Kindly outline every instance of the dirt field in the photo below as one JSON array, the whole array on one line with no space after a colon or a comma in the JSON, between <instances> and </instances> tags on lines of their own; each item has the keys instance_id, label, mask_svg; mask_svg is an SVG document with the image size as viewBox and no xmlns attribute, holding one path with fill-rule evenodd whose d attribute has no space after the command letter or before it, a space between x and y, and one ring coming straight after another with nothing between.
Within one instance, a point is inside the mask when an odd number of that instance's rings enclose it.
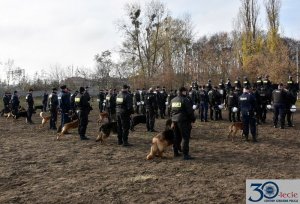
<instances>
[{"instance_id":1,"label":"dirt field","mask_svg":"<svg viewBox=\"0 0 300 204\"><path fill-rule=\"evenodd\" d=\"M118 146L116 136L110 137L104 145L95 142L98 127L95 121L97 109L90 114L87 136L92 139L88 141L80 141L75 129L61 141L55 141L55 132L48 130L49 124L42 130L38 129L38 125L41 121L37 113L33 119L36 125L26 125L24 118L14 122L0 117L0 203L245 203L245 185L246 179L285 179L300 178L300 111L294 117L296 127L282 130L271 128L271 114L268 115L268 123L259 127L258 143L246 142L239 140L233 142L227 140L227 129L230 123L226 121L202 123L198 121L193 125L190 153L196 160L184 161L180 158L173 158L172 148L168 149L165 159L156 158L152 161L145 161L146 156L150 149L151 139L156 133L147 133L144 125L136 126L136 132L130 133L129 142L134 145L130 147ZM163 130L164 120L158 120L156 130Z\"/></svg>"}]
</instances>

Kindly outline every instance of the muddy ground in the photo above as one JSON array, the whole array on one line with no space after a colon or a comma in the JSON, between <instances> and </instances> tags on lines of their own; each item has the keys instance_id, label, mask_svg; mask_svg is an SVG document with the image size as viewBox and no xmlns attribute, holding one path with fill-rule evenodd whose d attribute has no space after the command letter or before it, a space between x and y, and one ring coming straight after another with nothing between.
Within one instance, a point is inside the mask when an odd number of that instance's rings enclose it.
<instances>
[{"instance_id":1,"label":"muddy ground","mask_svg":"<svg viewBox=\"0 0 300 204\"><path fill-rule=\"evenodd\" d=\"M202 123L198 120L193 126L190 153L196 160L184 161L180 158L173 158L172 148L169 148L165 155L165 159L156 158L151 161L145 161L146 156L150 149L151 139L156 133L147 133L144 125L136 126L136 132L130 132L129 141L134 146L130 147L118 146L116 136L111 136L104 145L95 142L98 128L96 121L97 109L91 112L87 135L91 140L81 142L75 129L61 141L54 140L56 133L48 129L49 126L39 130L38 125L41 121L38 113L33 116L34 125L25 124L25 120L20 118L16 121L0 118L0 203L245 203L245 185L246 179L287 179L300 178L300 111L294 117L295 127L282 130L272 128L270 113L266 124L259 126L259 143L255 144L237 139L234 143L227 139L229 121ZM156 129L162 132L165 120L158 119L156 125Z\"/></svg>"}]
</instances>

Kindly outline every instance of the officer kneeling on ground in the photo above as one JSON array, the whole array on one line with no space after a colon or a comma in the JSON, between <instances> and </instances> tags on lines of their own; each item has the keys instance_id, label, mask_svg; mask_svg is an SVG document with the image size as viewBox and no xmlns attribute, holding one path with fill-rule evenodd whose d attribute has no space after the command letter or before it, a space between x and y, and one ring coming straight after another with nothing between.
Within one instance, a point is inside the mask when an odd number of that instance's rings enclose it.
<instances>
[{"instance_id":1,"label":"officer kneeling on ground","mask_svg":"<svg viewBox=\"0 0 300 204\"><path fill-rule=\"evenodd\" d=\"M180 150L181 143L181 139L183 139L183 147L182 151L184 156L184 160L189 160L193 158L189 155L189 141L192 127L191 123L195 122L194 110L193 112L192 104L187 98L187 90L184 86L179 89L179 93L178 96L171 100L171 108L172 120L174 124L174 129L175 139L173 147L175 157L179 155L178 151Z\"/></svg>"},{"instance_id":2,"label":"officer kneeling on ground","mask_svg":"<svg viewBox=\"0 0 300 204\"><path fill-rule=\"evenodd\" d=\"M88 115L90 111L90 109L89 98L87 94L84 94L85 90L84 87L80 87L79 92L79 93L75 98L75 102L77 109L77 113L79 121L78 131L81 140L88 140L89 138L85 136L88 123Z\"/></svg>"},{"instance_id":3,"label":"officer kneeling on ground","mask_svg":"<svg viewBox=\"0 0 300 204\"><path fill-rule=\"evenodd\" d=\"M250 93L249 89L250 88L246 86L243 91L243 93L239 98L239 104L242 115L243 129L243 133L247 141L248 141L249 130L249 126L250 126L251 134L252 134L253 142L257 142L256 135L256 120L254 115L255 105L256 104L254 95Z\"/></svg>"}]
</instances>

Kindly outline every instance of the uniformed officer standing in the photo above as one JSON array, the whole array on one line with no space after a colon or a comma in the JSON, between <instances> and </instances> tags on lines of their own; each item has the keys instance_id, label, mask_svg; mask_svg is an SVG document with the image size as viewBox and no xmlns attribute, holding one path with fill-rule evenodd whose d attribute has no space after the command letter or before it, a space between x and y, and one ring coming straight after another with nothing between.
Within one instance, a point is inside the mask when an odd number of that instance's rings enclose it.
<instances>
[{"instance_id":1,"label":"uniformed officer standing","mask_svg":"<svg viewBox=\"0 0 300 204\"><path fill-rule=\"evenodd\" d=\"M268 98L268 95L267 91L264 86L261 86L257 88L258 98L259 103L258 104L258 110L257 115L258 113L258 118L260 119L262 123L265 123L266 121L267 105L271 103L270 102Z\"/></svg>"},{"instance_id":2,"label":"uniformed officer standing","mask_svg":"<svg viewBox=\"0 0 300 204\"><path fill-rule=\"evenodd\" d=\"M226 92L228 92L232 90L232 87L231 82L229 78L227 78L227 81L225 85Z\"/></svg>"},{"instance_id":3,"label":"uniformed officer standing","mask_svg":"<svg viewBox=\"0 0 300 204\"><path fill-rule=\"evenodd\" d=\"M106 111L107 111L109 115L109 119L115 121L116 121L116 94L115 90L110 89L106 97L105 102L106 100L105 104L106 102L105 108L106 106Z\"/></svg>"},{"instance_id":4,"label":"uniformed officer standing","mask_svg":"<svg viewBox=\"0 0 300 204\"><path fill-rule=\"evenodd\" d=\"M102 113L104 109L103 103L104 103L105 98L105 94L103 89L101 89L98 95L98 99L97 99L99 107L99 111Z\"/></svg>"},{"instance_id":5,"label":"uniformed officer standing","mask_svg":"<svg viewBox=\"0 0 300 204\"><path fill-rule=\"evenodd\" d=\"M155 94L154 95L153 90L154 89L150 88L146 96L145 104L146 106L146 123L147 131L150 132L155 132L154 128L155 122L155 112L157 109L157 102Z\"/></svg>"},{"instance_id":6,"label":"uniformed officer standing","mask_svg":"<svg viewBox=\"0 0 300 204\"><path fill-rule=\"evenodd\" d=\"M69 113L71 107L70 104L70 96L68 92L66 85L64 85L60 87L62 91L61 94L60 108L61 110L61 126L63 129L64 124L70 122Z\"/></svg>"},{"instance_id":7,"label":"uniformed officer standing","mask_svg":"<svg viewBox=\"0 0 300 204\"><path fill-rule=\"evenodd\" d=\"M284 129L285 123L285 114L287 99L287 92L283 89L283 85L282 83L278 85L278 89L274 90L272 94L272 99L273 103L274 113L273 119L274 127L277 128L278 118L279 114L280 116L280 128L283 129Z\"/></svg>"},{"instance_id":8,"label":"uniformed officer standing","mask_svg":"<svg viewBox=\"0 0 300 204\"><path fill-rule=\"evenodd\" d=\"M207 118L208 116L208 107L209 99L207 91L205 89L205 85L201 86L203 87L200 86L199 95L199 113L201 122L206 121L204 122L208 122Z\"/></svg>"},{"instance_id":9,"label":"uniformed officer standing","mask_svg":"<svg viewBox=\"0 0 300 204\"><path fill-rule=\"evenodd\" d=\"M129 87L127 85L123 85L123 88L121 92L117 95L116 102L117 125L118 127L118 144L120 145L127 146L131 145L128 142L128 138L130 126L130 115L133 114L133 100L131 96L128 91Z\"/></svg>"},{"instance_id":10,"label":"uniformed officer standing","mask_svg":"<svg viewBox=\"0 0 300 204\"><path fill-rule=\"evenodd\" d=\"M243 88L247 87L250 88L251 86L251 85L247 77L245 76L244 75Z\"/></svg>"},{"instance_id":11,"label":"uniformed officer standing","mask_svg":"<svg viewBox=\"0 0 300 204\"><path fill-rule=\"evenodd\" d=\"M4 107L2 113L2 115L5 111L5 113L9 112L10 109L9 106L11 98L11 96L9 92L5 92L4 96L3 97L3 101Z\"/></svg>"},{"instance_id":12,"label":"uniformed officer standing","mask_svg":"<svg viewBox=\"0 0 300 204\"><path fill-rule=\"evenodd\" d=\"M140 107L141 103L140 105L141 99L141 95L139 89L135 89L137 90L134 92L134 101L135 109L135 113L138 114L140 113Z\"/></svg>"},{"instance_id":13,"label":"uniformed officer standing","mask_svg":"<svg viewBox=\"0 0 300 204\"><path fill-rule=\"evenodd\" d=\"M179 156L179 152L181 144L181 139L183 139L182 151L184 156L183 159L185 160L189 160L193 158L189 155L189 141L192 127L191 123L194 123L196 119L194 115L194 110L193 112L192 104L187 98L187 90L184 86L179 89L179 93L178 96L174 98L171 102L171 107L172 121L174 124L174 129L175 139L173 147L174 152L174 156Z\"/></svg>"},{"instance_id":14,"label":"uniformed officer standing","mask_svg":"<svg viewBox=\"0 0 300 204\"><path fill-rule=\"evenodd\" d=\"M234 82L235 89L236 88L242 89L240 88L242 88L241 85L240 79L238 76Z\"/></svg>"},{"instance_id":15,"label":"uniformed officer standing","mask_svg":"<svg viewBox=\"0 0 300 204\"><path fill-rule=\"evenodd\" d=\"M47 110L48 95L47 91L45 89L43 96L42 105L43 103L43 112L46 112Z\"/></svg>"},{"instance_id":16,"label":"uniformed officer standing","mask_svg":"<svg viewBox=\"0 0 300 204\"><path fill-rule=\"evenodd\" d=\"M171 100L176 97L176 90L172 91L174 90L171 89L168 95L167 100L167 105L168 103L167 108L167 113L168 117L171 117Z\"/></svg>"},{"instance_id":17,"label":"uniformed officer standing","mask_svg":"<svg viewBox=\"0 0 300 204\"><path fill-rule=\"evenodd\" d=\"M294 126L292 122L292 112L290 110L291 106L296 104L297 98L297 94L299 91L299 84L295 83L292 78L292 76L289 76L289 80L288 80L286 88L287 88L288 92L287 96L288 98L286 106L286 113L288 125L289 127L293 127Z\"/></svg>"},{"instance_id":18,"label":"uniformed officer standing","mask_svg":"<svg viewBox=\"0 0 300 204\"><path fill-rule=\"evenodd\" d=\"M30 124L33 124L33 122L31 118L34 110L34 100L32 95L33 89L30 88L28 94L26 95L27 109L27 115L26 122Z\"/></svg>"},{"instance_id":19,"label":"uniformed officer standing","mask_svg":"<svg viewBox=\"0 0 300 204\"><path fill-rule=\"evenodd\" d=\"M75 98L75 100L77 111L78 119L79 121L78 132L81 140L88 140L89 138L85 136L88 123L88 117L90 110L89 98L87 94L85 94L85 89L84 87L80 87L79 92Z\"/></svg>"},{"instance_id":20,"label":"uniformed officer standing","mask_svg":"<svg viewBox=\"0 0 300 204\"><path fill-rule=\"evenodd\" d=\"M78 94L78 90L76 90L71 96L70 103L70 107L73 112L75 112L76 109L75 98Z\"/></svg>"},{"instance_id":21,"label":"uniformed officer standing","mask_svg":"<svg viewBox=\"0 0 300 204\"><path fill-rule=\"evenodd\" d=\"M236 115L234 111L233 113L233 108L236 107L234 108L239 108L238 103L239 97L236 92L235 93L232 87L232 90L229 91L226 98L226 107L228 107L228 117L230 122L236 122L236 117L235 117Z\"/></svg>"},{"instance_id":22,"label":"uniformed officer standing","mask_svg":"<svg viewBox=\"0 0 300 204\"><path fill-rule=\"evenodd\" d=\"M243 133L246 139L247 141L248 139L249 131L249 127L250 125L250 129L253 140L253 142L257 142L256 135L256 120L254 115L255 107L255 97L250 92L248 86L246 86L243 91L243 93L239 98L239 108L241 109L243 126Z\"/></svg>"},{"instance_id":23,"label":"uniformed officer standing","mask_svg":"<svg viewBox=\"0 0 300 204\"><path fill-rule=\"evenodd\" d=\"M11 100L12 109L12 113L16 116L18 115L20 102L19 97L17 91L14 91L14 93Z\"/></svg>"},{"instance_id":24,"label":"uniformed officer standing","mask_svg":"<svg viewBox=\"0 0 300 204\"><path fill-rule=\"evenodd\" d=\"M55 88L53 88L48 100L49 100L48 105L49 103L49 108L51 116L50 121L50 129L57 130L56 124L57 118L58 105L59 105L57 93L57 89Z\"/></svg>"}]
</instances>

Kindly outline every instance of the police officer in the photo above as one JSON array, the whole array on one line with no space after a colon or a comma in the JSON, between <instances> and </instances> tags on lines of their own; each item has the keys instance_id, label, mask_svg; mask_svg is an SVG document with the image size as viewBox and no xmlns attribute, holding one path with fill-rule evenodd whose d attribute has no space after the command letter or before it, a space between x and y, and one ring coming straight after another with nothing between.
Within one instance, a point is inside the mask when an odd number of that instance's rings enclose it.
<instances>
[{"instance_id":1,"label":"police officer","mask_svg":"<svg viewBox=\"0 0 300 204\"><path fill-rule=\"evenodd\" d=\"M195 122L194 110L193 112L192 104L187 98L187 90L184 86L179 89L179 93L178 96L174 98L171 102L171 107L172 121L174 124L174 129L175 139L173 147L174 152L174 156L179 156L179 152L181 144L181 139L183 139L183 145L182 151L184 156L184 160L188 160L193 158L189 155L189 141L192 127L191 123Z\"/></svg>"},{"instance_id":2,"label":"police officer","mask_svg":"<svg viewBox=\"0 0 300 204\"><path fill-rule=\"evenodd\" d=\"M191 100L193 105L197 105L199 102L198 90L198 86L196 82L193 82L191 87L189 91L189 96Z\"/></svg>"},{"instance_id":3,"label":"police officer","mask_svg":"<svg viewBox=\"0 0 300 204\"><path fill-rule=\"evenodd\" d=\"M116 100L116 112L117 116L118 136L118 144L120 145L127 146L131 145L128 142L128 137L130 126L130 115L134 113L133 106L133 100L131 96L128 91L129 87L130 86L124 85L123 84L123 88L121 92L117 95Z\"/></svg>"},{"instance_id":4,"label":"police officer","mask_svg":"<svg viewBox=\"0 0 300 204\"><path fill-rule=\"evenodd\" d=\"M19 97L17 91L14 91L14 93L11 100L12 110L13 115L17 116L19 111L18 112L20 103Z\"/></svg>"},{"instance_id":5,"label":"police officer","mask_svg":"<svg viewBox=\"0 0 300 204\"><path fill-rule=\"evenodd\" d=\"M225 85L226 92L228 92L232 90L231 80L228 78L227 77L227 81Z\"/></svg>"},{"instance_id":6,"label":"police officer","mask_svg":"<svg viewBox=\"0 0 300 204\"><path fill-rule=\"evenodd\" d=\"M81 140L89 140L89 138L85 136L88 123L88 117L90 110L89 98L87 94L85 94L85 89L84 87L80 87L78 95L75 97L75 101L77 109L77 113L79 121L78 132Z\"/></svg>"},{"instance_id":7,"label":"police officer","mask_svg":"<svg viewBox=\"0 0 300 204\"><path fill-rule=\"evenodd\" d=\"M61 126L63 129L64 124L70 122L70 120L69 115L68 115L71 108L71 105L70 96L68 92L67 86L65 85L63 85L60 87L62 91L61 92L60 108L61 112Z\"/></svg>"},{"instance_id":8,"label":"police officer","mask_svg":"<svg viewBox=\"0 0 300 204\"><path fill-rule=\"evenodd\" d=\"M76 109L75 98L78 94L79 93L77 89L72 95L71 93L70 104L70 108L74 113Z\"/></svg>"},{"instance_id":9,"label":"police officer","mask_svg":"<svg viewBox=\"0 0 300 204\"><path fill-rule=\"evenodd\" d=\"M234 86L240 89L242 88L241 84L240 79L238 76L234 82Z\"/></svg>"},{"instance_id":10,"label":"police officer","mask_svg":"<svg viewBox=\"0 0 300 204\"><path fill-rule=\"evenodd\" d=\"M209 99L207 91L205 89L205 85L201 86L203 87L200 86L199 95L199 113L201 122L206 121L204 122L208 122L207 118L208 116L208 107Z\"/></svg>"},{"instance_id":11,"label":"police officer","mask_svg":"<svg viewBox=\"0 0 300 204\"><path fill-rule=\"evenodd\" d=\"M48 95L47 91L45 89L43 96L42 105L43 103L43 112L46 112L47 110Z\"/></svg>"},{"instance_id":12,"label":"police officer","mask_svg":"<svg viewBox=\"0 0 300 204\"><path fill-rule=\"evenodd\" d=\"M167 107L168 111L167 109L168 114L167 112L169 119L171 116L171 100L176 97L176 90L172 91L174 90L171 89L168 95L167 100L167 105L168 103Z\"/></svg>"},{"instance_id":13,"label":"police officer","mask_svg":"<svg viewBox=\"0 0 300 204\"><path fill-rule=\"evenodd\" d=\"M4 107L2 113L3 116L3 113L6 113L10 111L10 106L9 108L11 97L11 96L9 92L5 92L4 96L3 97L3 101Z\"/></svg>"},{"instance_id":14,"label":"police officer","mask_svg":"<svg viewBox=\"0 0 300 204\"><path fill-rule=\"evenodd\" d=\"M241 113L240 115L241 112L239 107L236 113L233 113L233 115L234 119L236 115L238 117L236 117L238 122L241 122L241 116L240 118ZM242 95L242 92L240 88L236 87L235 86L234 93L238 98Z\"/></svg>"},{"instance_id":15,"label":"police officer","mask_svg":"<svg viewBox=\"0 0 300 204\"><path fill-rule=\"evenodd\" d=\"M251 85L247 77L245 75L244 77L243 84L243 88L247 88L246 87L250 88L251 86Z\"/></svg>"},{"instance_id":16,"label":"police officer","mask_svg":"<svg viewBox=\"0 0 300 204\"><path fill-rule=\"evenodd\" d=\"M255 107L255 100L256 100L254 95L250 93L249 88L250 87L246 86L243 91L243 93L239 98L239 108L241 109L243 126L243 133L247 141L248 139L249 131L249 127L250 125L250 129L253 140L253 142L257 142L256 135L256 120L254 115Z\"/></svg>"},{"instance_id":17,"label":"police officer","mask_svg":"<svg viewBox=\"0 0 300 204\"><path fill-rule=\"evenodd\" d=\"M140 93L141 97L141 101L140 104L141 102L140 106L141 108L141 112L144 116L146 114L146 110L145 105L146 96L147 92L145 88L144 87Z\"/></svg>"},{"instance_id":18,"label":"police officer","mask_svg":"<svg viewBox=\"0 0 300 204\"><path fill-rule=\"evenodd\" d=\"M26 95L27 109L27 115L26 122L30 124L33 124L33 122L31 118L34 111L34 100L32 95L33 89L30 88L28 94Z\"/></svg>"},{"instance_id":19,"label":"police officer","mask_svg":"<svg viewBox=\"0 0 300 204\"><path fill-rule=\"evenodd\" d=\"M212 84L211 79L209 79L207 84L206 85L207 92L210 92L208 91L212 90Z\"/></svg>"},{"instance_id":20,"label":"police officer","mask_svg":"<svg viewBox=\"0 0 300 204\"><path fill-rule=\"evenodd\" d=\"M262 86L263 88L263 81L261 76L259 76L258 75L257 80L255 84L255 87L258 91Z\"/></svg>"},{"instance_id":21,"label":"police officer","mask_svg":"<svg viewBox=\"0 0 300 204\"><path fill-rule=\"evenodd\" d=\"M107 96L106 97L106 109L109 114L109 119L115 121L116 121L116 94L117 96L116 91L116 89L112 90L113 89L110 89Z\"/></svg>"},{"instance_id":22,"label":"police officer","mask_svg":"<svg viewBox=\"0 0 300 204\"><path fill-rule=\"evenodd\" d=\"M155 132L154 128L155 122L155 112L157 109L157 102L155 94L153 93L153 89L151 88L149 88L149 90L146 96L145 104L146 106L146 123L147 131L150 132Z\"/></svg>"},{"instance_id":23,"label":"police officer","mask_svg":"<svg viewBox=\"0 0 300 204\"><path fill-rule=\"evenodd\" d=\"M222 104L222 98L223 98L221 94L219 93L218 88L216 85L213 89L208 92L210 108L210 119L216 121L222 119L221 109L218 106Z\"/></svg>"},{"instance_id":24,"label":"police officer","mask_svg":"<svg viewBox=\"0 0 300 204\"><path fill-rule=\"evenodd\" d=\"M59 103L57 94L57 90L58 89L54 88L53 87L52 92L49 96L48 102L49 106L50 114L51 114L50 123L50 129L57 130L56 124L57 118L58 107ZM74 100L75 102L75 99Z\"/></svg>"},{"instance_id":25,"label":"police officer","mask_svg":"<svg viewBox=\"0 0 300 204\"><path fill-rule=\"evenodd\" d=\"M293 81L292 76L289 76L289 81L288 79L287 85L286 87L288 92L287 96L288 98L286 106L286 113L288 125L289 127L293 127L292 118L292 112L290 110L291 106L296 104L297 98L297 94L299 90L299 85Z\"/></svg>"},{"instance_id":26,"label":"police officer","mask_svg":"<svg viewBox=\"0 0 300 204\"><path fill-rule=\"evenodd\" d=\"M99 106L99 111L102 113L104 109L103 103L104 103L105 98L105 94L103 89L101 89L98 95L98 99L97 99Z\"/></svg>"},{"instance_id":27,"label":"police officer","mask_svg":"<svg viewBox=\"0 0 300 204\"><path fill-rule=\"evenodd\" d=\"M229 91L226 97L226 103L225 101L226 106L228 109L228 117L230 122L236 122L236 117L235 117L236 115L234 111L233 113L233 108L236 107L234 108L239 108L238 103L239 97L236 92L235 93L232 87L232 90Z\"/></svg>"},{"instance_id":28,"label":"police officer","mask_svg":"<svg viewBox=\"0 0 300 204\"><path fill-rule=\"evenodd\" d=\"M136 89L135 93L134 91L134 101L135 109L135 113L137 114L141 113L140 112L139 108L140 110L141 95L139 89Z\"/></svg>"},{"instance_id":29,"label":"police officer","mask_svg":"<svg viewBox=\"0 0 300 204\"><path fill-rule=\"evenodd\" d=\"M278 89L274 90L272 94L272 99L273 103L274 113L273 119L274 127L277 128L278 118L279 114L280 116L280 128L283 129L284 129L285 123L285 114L287 99L287 92L283 89L283 85L282 83L278 85Z\"/></svg>"},{"instance_id":30,"label":"police officer","mask_svg":"<svg viewBox=\"0 0 300 204\"><path fill-rule=\"evenodd\" d=\"M266 121L267 105L271 103L270 102L267 91L264 86L259 86L261 87L257 87L258 103L258 109L257 113L258 115L258 119L261 120L262 123L265 123Z\"/></svg>"}]
</instances>

